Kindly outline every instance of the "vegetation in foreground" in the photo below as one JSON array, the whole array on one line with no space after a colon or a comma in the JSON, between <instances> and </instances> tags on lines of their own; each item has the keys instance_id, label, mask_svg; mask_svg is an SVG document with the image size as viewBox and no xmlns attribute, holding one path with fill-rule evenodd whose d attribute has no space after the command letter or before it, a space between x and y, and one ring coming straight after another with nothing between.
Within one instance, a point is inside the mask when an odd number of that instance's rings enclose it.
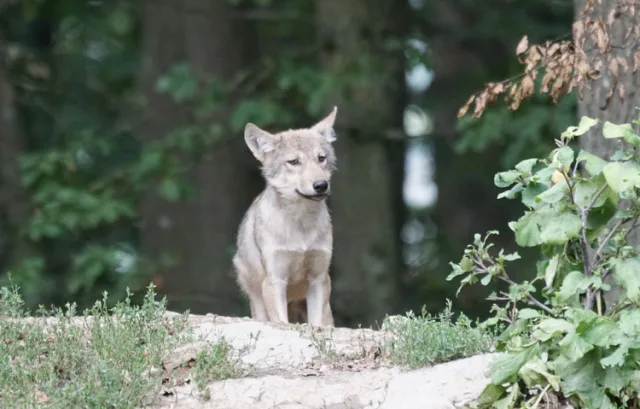
<instances>
[{"instance_id":1,"label":"vegetation in foreground","mask_svg":"<svg viewBox=\"0 0 640 409\"><path fill-rule=\"evenodd\" d=\"M197 340L188 324L186 314L173 317L166 316L166 300L156 301L153 286L149 286L141 306L132 305L129 292L127 299L108 309L107 294L90 309L78 315L74 304L67 304L64 308L40 309L32 316L48 319L34 319L25 308L17 287L1 287L0 295L0 407L93 408L136 408L151 404L162 388L193 381L205 400L209 398L208 382L240 376L242 372L237 359L244 351L236 351L224 337L175 370L163 368L163 360L180 346ZM474 326L463 314L454 321L450 302L444 311L435 318L423 312L419 317L410 312L401 320L385 320L384 326L396 334L395 343L384 346L393 362L413 368L435 364L486 352L492 344L490 333ZM317 347L321 355L333 352L334 359L343 359L326 341Z\"/></svg>"},{"instance_id":2,"label":"vegetation in foreground","mask_svg":"<svg viewBox=\"0 0 640 409\"><path fill-rule=\"evenodd\" d=\"M393 332L396 336L389 348L391 359L395 363L413 368L422 367L468 357L490 351L494 338L492 334L484 329L473 325L469 318L461 313L454 322L451 302L447 301L445 309L435 317L426 312L424 308L421 315L416 315L411 311L406 314L406 319L396 320L386 318L383 327Z\"/></svg>"},{"instance_id":3,"label":"vegetation in foreground","mask_svg":"<svg viewBox=\"0 0 640 409\"><path fill-rule=\"evenodd\" d=\"M640 221L640 136L635 133L631 124L615 124L605 121L601 128L602 137L621 142L622 148L606 160L582 149L574 149L569 144L581 136L600 127L601 121L583 116L578 126L569 127L556 141L557 147L547 157L526 159L512 169L495 175L495 185L506 189L498 198L520 199L527 208L521 218L509 224L519 247L538 247L543 258L537 264L537 276L531 280L518 283L511 278L505 265L518 259L519 254L490 254L489 236L498 232L489 232L485 238L477 235L447 279L462 276L461 287L479 282L485 286L495 279L505 283L508 289L492 295L494 316L484 323L488 327L502 322L508 326L498 339L496 348L504 354L493 363L490 383L477 402L479 408L559 407L567 405L578 408L637 408L640 381L640 254L627 240Z\"/></svg>"},{"instance_id":4,"label":"vegetation in foreground","mask_svg":"<svg viewBox=\"0 0 640 409\"><path fill-rule=\"evenodd\" d=\"M183 369L170 374L162 370L162 359L178 346L194 341L194 336L187 325L186 315L169 318L165 316L165 300L156 301L153 287L149 287L141 307L132 305L129 296L111 308L107 308L107 295L78 317L73 304L50 310L41 309L34 315L48 318L46 324L41 320L28 319L29 313L24 310L23 301L16 288L2 287L0 293L0 408L44 407L49 408L113 408L124 409L144 406L152 402L162 387L186 381L185 372L190 372L198 386L209 380L237 376L238 372L233 350L223 338L198 356L195 362L186 362Z\"/></svg>"}]
</instances>

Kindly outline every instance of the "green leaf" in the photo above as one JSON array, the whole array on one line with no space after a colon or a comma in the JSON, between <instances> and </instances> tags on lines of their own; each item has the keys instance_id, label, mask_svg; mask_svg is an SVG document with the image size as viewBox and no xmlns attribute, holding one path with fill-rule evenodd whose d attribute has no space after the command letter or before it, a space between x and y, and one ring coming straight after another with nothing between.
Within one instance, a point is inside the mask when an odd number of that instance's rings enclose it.
<instances>
[{"instance_id":1,"label":"green leaf","mask_svg":"<svg viewBox=\"0 0 640 409\"><path fill-rule=\"evenodd\" d=\"M582 223L580 217L576 214L569 211L564 211L545 221L540 233L540 238L543 243L550 244L563 244L573 238L577 237L582 228Z\"/></svg>"},{"instance_id":2,"label":"green leaf","mask_svg":"<svg viewBox=\"0 0 640 409\"><path fill-rule=\"evenodd\" d=\"M582 116L578 126L571 126L566 129L561 135L562 137L571 139L576 136L580 136L587 132L591 128L596 125L599 121L598 119L590 118L586 116Z\"/></svg>"},{"instance_id":3,"label":"green leaf","mask_svg":"<svg viewBox=\"0 0 640 409\"><path fill-rule=\"evenodd\" d=\"M620 393L621 389L629 384L633 374L633 370L628 368L619 368L614 366L605 368L605 376L603 382L603 386L607 389L612 393L616 395Z\"/></svg>"},{"instance_id":4,"label":"green leaf","mask_svg":"<svg viewBox=\"0 0 640 409\"><path fill-rule=\"evenodd\" d=\"M614 124L606 120L603 127L603 134L604 138L609 139L618 138L622 138L628 133L633 132L631 124L626 123L624 124Z\"/></svg>"},{"instance_id":5,"label":"green leaf","mask_svg":"<svg viewBox=\"0 0 640 409\"><path fill-rule=\"evenodd\" d=\"M541 201L545 203L551 204L556 203L561 200L568 192L568 186L566 182L562 182L554 185L552 187L541 193L534 199L537 201ZM524 202L524 192L523 194L523 204ZM545 187L545 185L540 185Z\"/></svg>"},{"instance_id":6,"label":"green leaf","mask_svg":"<svg viewBox=\"0 0 640 409\"><path fill-rule=\"evenodd\" d=\"M568 210L561 210L549 208L544 208L532 212L528 212L516 222L515 227L516 243L523 247L528 247L537 246L541 244L563 244L570 239L577 237L582 227L582 225L580 217Z\"/></svg>"},{"instance_id":7,"label":"green leaf","mask_svg":"<svg viewBox=\"0 0 640 409\"><path fill-rule=\"evenodd\" d=\"M514 261L520 259L521 259L521 257L518 252L515 252L513 253L502 256L505 261Z\"/></svg>"},{"instance_id":8,"label":"green leaf","mask_svg":"<svg viewBox=\"0 0 640 409\"><path fill-rule=\"evenodd\" d=\"M488 285L490 283L492 276L491 274L486 274L480 281L480 283L484 286Z\"/></svg>"},{"instance_id":9,"label":"green leaf","mask_svg":"<svg viewBox=\"0 0 640 409\"><path fill-rule=\"evenodd\" d=\"M515 382L517 378L517 374L525 363L529 360L531 356L536 355L539 351L539 345L535 345L524 349L516 353L505 353L500 355L491 362L491 381L495 384L502 384L506 382Z\"/></svg>"},{"instance_id":10,"label":"green leaf","mask_svg":"<svg viewBox=\"0 0 640 409\"><path fill-rule=\"evenodd\" d=\"M473 263L471 259L465 256L461 259L460 263L460 267L464 272L468 272L472 270L473 268Z\"/></svg>"},{"instance_id":11,"label":"green leaf","mask_svg":"<svg viewBox=\"0 0 640 409\"><path fill-rule=\"evenodd\" d=\"M520 175L519 172L512 170L498 173L494 176L494 182L495 186L502 188L506 188L514 183Z\"/></svg>"},{"instance_id":12,"label":"green leaf","mask_svg":"<svg viewBox=\"0 0 640 409\"><path fill-rule=\"evenodd\" d=\"M167 178L162 181L159 187L159 191L164 198L169 201L177 201L180 196L180 188L177 181L174 179Z\"/></svg>"},{"instance_id":13,"label":"green leaf","mask_svg":"<svg viewBox=\"0 0 640 409\"><path fill-rule=\"evenodd\" d=\"M525 308L518 311L518 318L521 319L526 319L524 320L535 318L542 317L542 314L536 310L529 308Z\"/></svg>"},{"instance_id":14,"label":"green leaf","mask_svg":"<svg viewBox=\"0 0 640 409\"><path fill-rule=\"evenodd\" d=\"M629 346L627 344L623 344L612 353L606 357L601 359L600 362L603 367L621 367L624 363L629 350Z\"/></svg>"},{"instance_id":15,"label":"green leaf","mask_svg":"<svg viewBox=\"0 0 640 409\"><path fill-rule=\"evenodd\" d=\"M556 299L561 302L564 302L575 295L580 294L587 289L583 289L585 280L587 280L584 274L580 271L575 270L568 273L565 277L559 290L556 295Z\"/></svg>"},{"instance_id":16,"label":"green leaf","mask_svg":"<svg viewBox=\"0 0 640 409\"><path fill-rule=\"evenodd\" d=\"M617 324L607 317L598 316L594 319L580 325L578 329L585 341L594 345L605 348L623 341L623 334Z\"/></svg>"},{"instance_id":17,"label":"green leaf","mask_svg":"<svg viewBox=\"0 0 640 409\"><path fill-rule=\"evenodd\" d=\"M607 163L605 160L595 155L583 150L582 149L579 153L577 158L578 162L585 161L584 167L588 171L590 175L594 176L600 174L603 168Z\"/></svg>"},{"instance_id":18,"label":"green leaf","mask_svg":"<svg viewBox=\"0 0 640 409\"><path fill-rule=\"evenodd\" d=\"M544 386L545 381L556 391L560 391L560 378L557 376L550 373L545 363L539 357L534 357L529 361L520 369L519 374L528 387Z\"/></svg>"},{"instance_id":19,"label":"green leaf","mask_svg":"<svg viewBox=\"0 0 640 409\"><path fill-rule=\"evenodd\" d=\"M565 147L560 148L557 153L556 160L560 162L563 166L570 166L574 159L574 152L572 148L568 146L563 146Z\"/></svg>"},{"instance_id":20,"label":"green leaf","mask_svg":"<svg viewBox=\"0 0 640 409\"><path fill-rule=\"evenodd\" d=\"M520 396L520 391L519 387L517 383L516 383L511 386L511 390L507 396L500 400L495 402L493 407L496 409L513 409Z\"/></svg>"},{"instance_id":21,"label":"green leaf","mask_svg":"<svg viewBox=\"0 0 640 409\"><path fill-rule=\"evenodd\" d=\"M621 331L625 334L636 338L640 338L640 310L636 309L631 310L626 310L621 312L619 322L619 327Z\"/></svg>"},{"instance_id":22,"label":"green leaf","mask_svg":"<svg viewBox=\"0 0 640 409\"><path fill-rule=\"evenodd\" d=\"M574 193L574 199L577 205L584 208L590 205L593 198L602 186L599 186L594 182L590 180L580 180L575 184L573 189ZM607 199L607 195L603 193L599 195L596 201L593 206L596 207L602 206Z\"/></svg>"},{"instance_id":23,"label":"green leaf","mask_svg":"<svg viewBox=\"0 0 640 409\"><path fill-rule=\"evenodd\" d=\"M512 199L516 198L517 193L521 192L522 191L524 187L521 183L517 183L510 189L506 191L501 192L497 197L499 199L503 198Z\"/></svg>"},{"instance_id":24,"label":"green leaf","mask_svg":"<svg viewBox=\"0 0 640 409\"><path fill-rule=\"evenodd\" d=\"M530 208L536 207L538 200L537 199L538 195L544 194L543 192L551 190L547 185L534 182L530 182L522 192L521 197L522 203L526 206Z\"/></svg>"},{"instance_id":25,"label":"green leaf","mask_svg":"<svg viewBox=\"0 0 640 409\"><path fill-rule=\"evenodd\" d=\"M586 404L590 408L599 408L604 396L604 390L597 382L604 377L604 369L599 365L598 355L598 351L592 350L577 361L572 361L563 356L555 360L555 374L561 377L561 387L564 394L568 397L574 395L578 395Z\"/></svg>"},{"instance_id":26,"label":"green leaf","mask_svg":"<svg viewBox=\"0 0 640 409\"><path fill-rule=\"evenodd\" d=\"M636 257L622 260L617 260L614 264L613 277L618 284L622 285L627 297L635 303L640 302L640 258Z\"/></svg>"},{"instance_id":27,"label":"green leaf","mask_svg":"<svg viewBox=\"0 0 640 409\"><path fill-rule=\"evenodd\" d=\"M594 346L583 339L580 335L575 332L571 332L561 340L559 344L561 353L568 358L574 361L578 360L588 352L594 348Z\"/></svg>"},{"instance_id":28,"label":"green leaf","mask_svg":"<svg viewBox=\"0 0 640 409\"><path fill-rule=\"evenodd\" d=\"M555 318L548 318L541 321L534 327L548 334L552 335L566 333L570 332L574 330L574 326L569 322L563 319Z\"/></svg>"},{"instance_id":29,"label":"green leaf","mask_svg":"<svg viewBox=\"0 0 640 409\"><path fill-rule=\"evenodd\" d=\"M480 395L477 399L475 403L478 409L487 409L492 407L493 403L500 399L504 394L507 390L502 386L489 383L484 389Z\"/></svg>"},{"instance_id":30,"label":"green leaf","mask_svg":"<svg viewBox=\"0 0 640 409\"><path fill-rule=\"evenodd\" d=\"M516 170L522 173L531 173L533 166L540 160L535 158L534 158L532 159L527 159L522 161L518 163L515 167Z\"/></svg>"},{"instance_id":31,"label":"green leaf","mask_svg":"<svg viewBox=\"0 0 640 409\"><path fill-rule=\"evenodd\" d=\"M640 167L638 164L630 162L611 162L604 166L602 171L608 184L617 194L627 190L636 185L640 182Z\"/></svg>"},{"instance_id":32,"label":"green leaf","mask_svg":"<svg viewBox=\"0 0 640 409\"><path fill-rule=\"evenodd\" d=\"M556 274L558 267L560 254L556 254L550 259L548 264L545 270L544 279L545 277L545 284L549 289L553 284Z\"/></svg>"},{"instance_id":33,"label":"green leaf","mask_svg":"<svg viewBox=\"0 0 640 409\"><path fill-rule=\"evenodd\" d=\"M515 231L516 241L519 246L524 247L531 247L541 245L542 241L540 237L540 232L541 228L540 226L541 220L539 212L526 212L513 226L513 230Z\"/></svg>"}]
</instances>

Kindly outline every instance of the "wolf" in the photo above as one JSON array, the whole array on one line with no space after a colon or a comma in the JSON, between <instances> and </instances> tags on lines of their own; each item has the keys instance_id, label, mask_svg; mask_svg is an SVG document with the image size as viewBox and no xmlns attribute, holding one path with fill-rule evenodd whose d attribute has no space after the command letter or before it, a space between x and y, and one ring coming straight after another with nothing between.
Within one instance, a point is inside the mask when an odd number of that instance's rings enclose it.
<instances>
[{"instance_id":1,"label":"wolf","mask_svg":"<svg viewBox=\"0 0 640 409\"><path fill-rule=\"evenodd\" d=\"M311 326L334 326L334 321L330 305L331 285L329 270L333 247L332 223L326 200L331 195L331 176L336 167L337 160L332 143L336 140L334 126L337 110L336 106L326 117L309 128L289 130L271 134L251 123L246 124L244 134L245 143L261 165L261 171L266 183L264 190L256 197L245 214L238 231L236 252L232 260L239 286L249 298L252 318L259 321L290 323L289 313L303 314L300 307L306 306L306 321Z\"/></svg>"}]
</instances>

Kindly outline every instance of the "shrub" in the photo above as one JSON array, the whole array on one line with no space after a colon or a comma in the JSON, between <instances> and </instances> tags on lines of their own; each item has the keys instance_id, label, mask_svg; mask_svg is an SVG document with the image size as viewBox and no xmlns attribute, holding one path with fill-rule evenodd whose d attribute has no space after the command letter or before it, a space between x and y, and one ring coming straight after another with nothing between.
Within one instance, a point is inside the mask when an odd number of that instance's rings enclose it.
<instances>
[{"instance_id":1,"label":"shrub","mask_svg":"<svg viewBox=\"0 0 640 409\"><path fill-rule=\"evenodd\" d=\"M631 124L617 125L606 121L601 128L603 138L620 140L622 147L606 160L583 150L571 148L570 143L588 131L600 128L600 121L583 116L578 126L569 127L556 141L557 147L547 157L524 160L510 170L496 174L494 181L499 188L509 188L497 198L518 199L527 207L521 218L508 224L519 247L539 247L542 258L537 264L537 275L533 280L516 283L509 277L507 264L520 258L518 253L506 254L502 250L495 254L488 240L497 231L490 231L484 238L476 234L459 263L451 263L453 271L447 279L461 277L460 288L479 282L485 286L495 279L505 282L507 290L491 294L493 316L482 324L486 327L506 323L506 328L498 338L496 347L500 354L491 366L491 381L475 404L480 408L551 407L569 404L581 408L637 407L640 387L640 255L627 241L629 234L637 225L640 214L640 163L639 159L640 137L633 132Z\"/></svg>"},{"instance_id":2,"label":"shrub","mask_svg":"<svg viewBox=\"0 0 640 409\"><path fill-rule=\"evenodd\" d=\"M474 326L469 318L461 313L454 322L451 302L447 301L445 309L436 317L431 316L424 308L421 316L416 316L413 312L409 312L400 320L391 320L388 316L383 324L383 328L391 331L395 335L390 352L391 358L394 362L414 368L436 364L467 357L488 351L492 344L492 338L490 334Z\"/></svg>"}]
</instances>

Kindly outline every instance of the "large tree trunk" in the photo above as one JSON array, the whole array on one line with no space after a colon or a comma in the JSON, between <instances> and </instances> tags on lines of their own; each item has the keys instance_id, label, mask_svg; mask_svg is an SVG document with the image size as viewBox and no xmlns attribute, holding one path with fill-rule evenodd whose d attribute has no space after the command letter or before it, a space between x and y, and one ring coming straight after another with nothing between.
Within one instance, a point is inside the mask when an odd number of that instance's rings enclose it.
<instances>
[{"instance_id":1,"label":"large tree trunk","mask_svg":"<svg viewBox=\"0 0 640 409\"><path fill-rule=\"evenodd\" d=\"M401 194L402 184L403 142L385 140L388 134L401 128L404 97L404 71L402 51L388 52L382 50L385 38L401 34L406 25L406 3L389 0L316 0L319 36L323 50L322 62L328 74L344 79L357 63L356 57L365 54L372 59L365 64L373 71L364 75L372 75L364 86L352 81L330 98L330 102L338 105L336 150L338 158L338 170L333 179L331 205L334 229L334 248L332 270L332 304L337 325L369 325L384 318L386 313L394 313L398 306L399 294L399 279L402 266L399 229L402 221L402 207Z\"/></svg>"},{"instance_id":2,"label":"large tree trunk","mask_svg":"<svg viewBox=\"0 0 640 409\"><path fill-rule=\"evenodd\" d=\"M640 106L640 71L632 74L631 69L625 72L621 69L615 78L607 69L602 69L600 77L588 85L585 90L583 98L579 102L579 117L586 116L618 124L629 123L638 117L637 107ZM635 66L633 57L640 47L640 40L631 41L625 40L625 35L628 29L640 25L640 12L631 17L630 13L623 13L618 22L613 25L610 33L612 48L610 56L625 59L629 68ZM583 135L580 139L581 148L606 160L620 147L618 141L604 139L600 131L596 130ZM618 2L607 1L602 4L596 4L588 16L593 20L601 19L606 22L610 11ZM607 308L611 308L619 292L619 287L609 280L613 290L606 293L604 297ZM599 48L588 40L584 47L590 59L595 57ZM640 243L640 231L637 229L628 236L629 243L637 248ZM611 99L607 98L616 81L618 88L623 87L625 91L625 97L622 101L618 96L617 87ZM575 0L575 6L576 14L581 13L585 5L585 0Z\"/></svg>"},{"instance_id":3,"label":"large tree trunk","mask_svg":"<svg viewBox=\"0 0 640 409\"><path fill-rule=\"evenodd\" d=\"M193 166L189 173L189 182L194 185L195 198L187 202L167 203L151 191L142 205L143 226L142 231L142 247L145 255L157 259L167 253L178 256L178 266L162 273L158 292L168 296L169 308L181 310L189 307L192 312L226 314L249 313L242 310L243 299L238 291L231 268L231 259L235 242L235 235L244 212L262 185L259 171L240 135L228 142L215 146L206 161ZM246 66L250 52L246 43L251 33L244 24L233 19L231 6L224 0L191 0L185 1L159 0L146 0L144 10L144 45L141 84L148 101L148 112L144 130L146 141L161 138L169 131L189 123L190 113L154 91L157 79L176 63L187 61L199 77L214 76L222 80L228 80Z\"/></svg>"},{"instance_id":4,"label":"large tree trunk","mask_svg":"<svg viewBox=\"0 0 640 409\"><path fill-rule=\"evenodd\" d=\"M17 110L15 104L14 91L7 74L7 59L5 42L0 37L0 274L21 262L28 254L28 242L22 232L29 216L28 195L22 184L18 160L23 151L24 140L19 129Z\"/></svg>"}]
</instances>

